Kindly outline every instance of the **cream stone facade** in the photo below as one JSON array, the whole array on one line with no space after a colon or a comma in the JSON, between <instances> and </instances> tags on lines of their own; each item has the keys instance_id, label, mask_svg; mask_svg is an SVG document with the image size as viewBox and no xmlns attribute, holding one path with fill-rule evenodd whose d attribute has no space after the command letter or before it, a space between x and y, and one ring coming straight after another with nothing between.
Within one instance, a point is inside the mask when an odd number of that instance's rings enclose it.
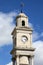
<instances>
[{"instance_id":1,"label":"cream stone facade","mask_svg":"<svg viewBox=\"0 0 43 65\"><path fill-rule=\"evenodd\" d=\"M29 20L28 22L28 18L24 13L20 13L16 18L16 26L13 31L12 33L13 39L13 48L11 52L12 56L12 59L13 65L34 65L34 61L33 63L34 58L34 54L35 48L32 47L32 30L33 32L32 27L31 29L28 25Z\"/></svg>"}]
</instances>

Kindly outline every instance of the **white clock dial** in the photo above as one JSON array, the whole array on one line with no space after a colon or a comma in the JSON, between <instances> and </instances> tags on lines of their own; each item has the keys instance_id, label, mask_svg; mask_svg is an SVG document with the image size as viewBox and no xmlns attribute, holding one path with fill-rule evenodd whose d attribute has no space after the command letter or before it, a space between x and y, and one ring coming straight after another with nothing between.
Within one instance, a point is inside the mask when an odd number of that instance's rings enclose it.
<instances>
[{"instance_id":1,"label":"white clock dial","mask_svg":"<svg viewBox=\"0 0 43 65\"><path fill-rule=\"evenodd\" d=\"M25 43L28 39L26 36L22 36L22 41Z\"/></svg>"}]
</instances>

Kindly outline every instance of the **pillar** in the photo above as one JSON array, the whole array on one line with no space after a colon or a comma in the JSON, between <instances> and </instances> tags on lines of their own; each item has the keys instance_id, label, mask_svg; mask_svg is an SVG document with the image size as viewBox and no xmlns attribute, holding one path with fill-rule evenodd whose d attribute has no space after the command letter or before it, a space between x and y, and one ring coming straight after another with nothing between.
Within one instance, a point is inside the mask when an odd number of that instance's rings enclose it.
<instances>
[{"instance_id":1,"label":"pillar","mask_svg":"<svg viewBox=\"0 0 43 65\"><path fill-rule=\"evenodd\" d=\"M31 60L32 58L32 65L34 65L34 56L32 56Z\"/></svg>"},{"instance_id":2,"label":"pillar","mask_svg":"<svg viewBox=\"0 0 43 65\"><path fill-rule=\"evenodd\" d=\"M28 56L28 65L30 65L30 56Z\"/></svg>"},{"instance_id":3,"label":"pillar","mask_svg":"<svg viewBox=\"0 0 43 65\"><path fill-rule=\"evenodd\" d=\"M30 64L30 65L34 65L34 56L32 56L29 58Z\"/></svg>"},{"instance_id":4,"label":"pillar","mask_svg":"<svg viewBox=\"0 0 43 65\"><path fill-rule=\"evenodd\" d=\"M17 56L16 59L16 65L19 65L19 56Z\"/></svg>"}]
</instances>

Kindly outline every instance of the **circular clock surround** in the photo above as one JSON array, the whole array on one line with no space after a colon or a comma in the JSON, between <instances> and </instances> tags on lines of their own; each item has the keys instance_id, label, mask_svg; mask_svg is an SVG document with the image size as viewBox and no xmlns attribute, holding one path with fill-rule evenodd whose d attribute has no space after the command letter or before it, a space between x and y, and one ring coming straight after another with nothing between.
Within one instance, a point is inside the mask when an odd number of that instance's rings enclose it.
<instances>
[{"instance_id":1,"label":"circular clock surround","mask_svg":"<svg viewBox=\"0 0 43 65\"><path fill-rule=\"evenodd\" d=\"M25 36L23 35L21 39L24 43L28 40L27 36Z\"/></svg>"}]
</instances>

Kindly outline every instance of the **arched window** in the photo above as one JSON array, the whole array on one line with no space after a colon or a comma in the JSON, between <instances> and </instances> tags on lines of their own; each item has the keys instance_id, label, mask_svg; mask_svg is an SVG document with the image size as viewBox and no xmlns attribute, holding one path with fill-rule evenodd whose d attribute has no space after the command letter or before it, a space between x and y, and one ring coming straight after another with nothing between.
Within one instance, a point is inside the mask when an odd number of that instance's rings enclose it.
<instances>
[{"instance_id":1,"label":"arched window","mask_svg":"<svg viewBox=\"0 0 43 65\"><path fill-rule=\"evenodd\" d=\"M22 21L22 26L25 26L25 21Z\"/></svg>"}]
</instances>

